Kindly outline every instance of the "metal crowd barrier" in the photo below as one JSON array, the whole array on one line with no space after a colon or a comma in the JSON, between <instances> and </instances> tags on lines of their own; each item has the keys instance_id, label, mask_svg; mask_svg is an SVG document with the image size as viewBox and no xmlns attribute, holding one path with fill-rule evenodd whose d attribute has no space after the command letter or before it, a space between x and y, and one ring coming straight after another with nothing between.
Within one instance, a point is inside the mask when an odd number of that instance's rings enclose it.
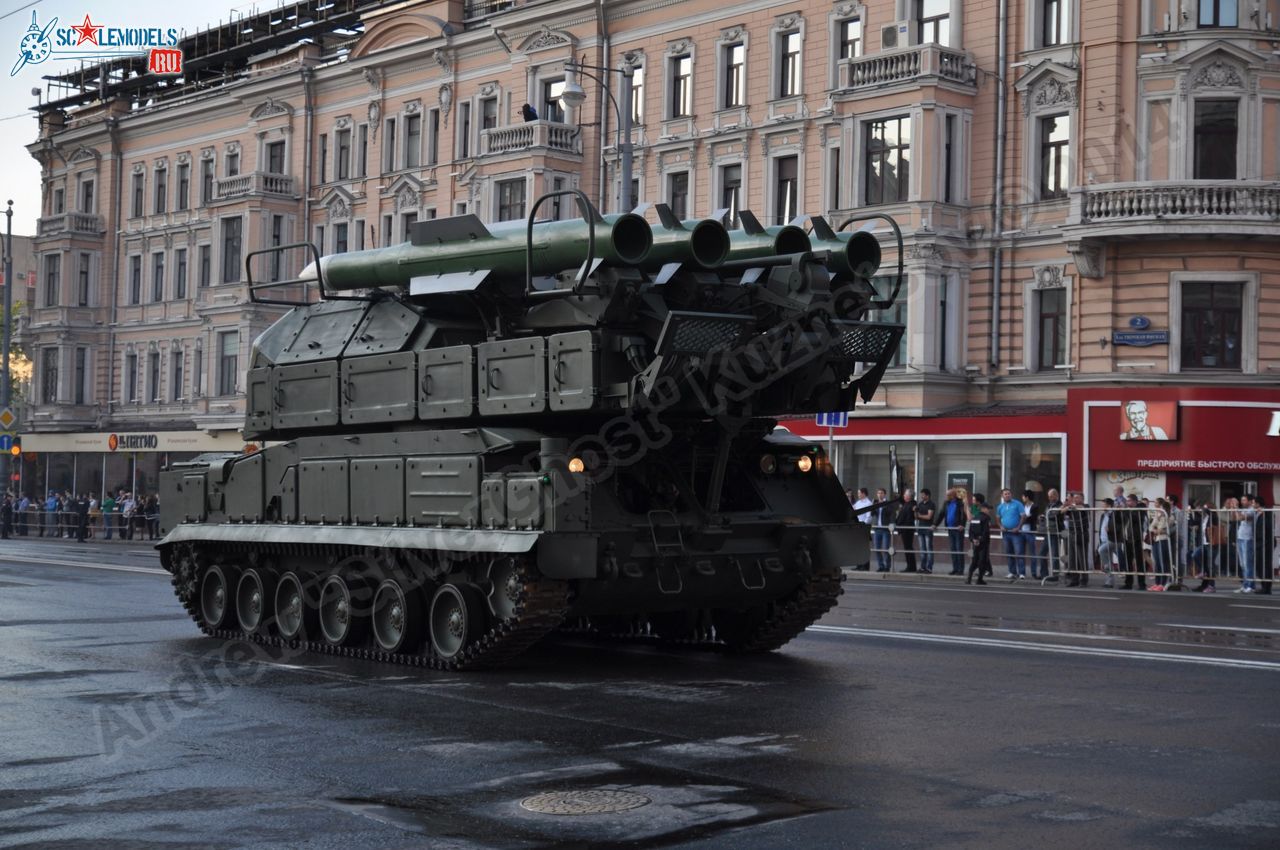
<instances>
[{"instance_id":1,"label":"metal crowd barrier","mask_svg":"<svg viewBox=\"0 0 1280 850\"><path fill-rule=\"evenodd\" d=\"M1277 531L1280 527L1280 509L1274 508L1243 510L1237 505L1226 507L1188 511L1185 518L1186 532L1185 562L1187 578L1199 580L1200 584L1192 590L1215 593L1219 581L1227 580L1239 592L1270 592L1280 554L1277 550Z\"/></svg>"},{"instance_id":2,"label":"metal crowd barrier","mask_svg":"<svg viewBox=\"0 0 1280 850\"><path fill-rule=\"evenodd\" d=\"M80 515L73 511L47 511L42 508L31 508L25 511L15 510L11 534L20 537L44 537L77 539L79 534ZM120 513L104 514L100 512L88 514L86 525L86 539L123 539L146 540L158 535L158 516L150 520L144 513L136 511L127 517ZM107 523L110 523L110 537L107 532Z\"/></svg>"}]
</instances>

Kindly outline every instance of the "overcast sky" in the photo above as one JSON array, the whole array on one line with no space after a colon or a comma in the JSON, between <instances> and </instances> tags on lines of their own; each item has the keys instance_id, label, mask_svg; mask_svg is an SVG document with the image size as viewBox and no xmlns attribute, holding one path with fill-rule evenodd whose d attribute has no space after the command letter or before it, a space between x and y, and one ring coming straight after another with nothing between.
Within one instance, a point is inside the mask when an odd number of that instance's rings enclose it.
<instances>
[{"instance_id":1,"label":"overcast sky","mask_svg":"<svg viewBox=\"0 0 1280 850\"><path fill-rule=\"evenodd\" d=\"M51 57L39 64L28 64L15 75L9 75L19 60L18 46L31 24L33 10L42 29L56 16L58 28L82 24L87 13L94 25L125 28L176 28L190 34L236 15L247 15L281 5L273 0L257 4L227 0L204 0L198 3L176 3L171 0L96 0L89 2L75 0L0 0L0 47L0 191L0 213L6 200L14 200L14 234L33 235L40 209L40 167L24 148L38 135L32 108L37 100L30 92L35 87L45 90L44 76L75 68L76 60Z\"/></svg>"}]
</instances>

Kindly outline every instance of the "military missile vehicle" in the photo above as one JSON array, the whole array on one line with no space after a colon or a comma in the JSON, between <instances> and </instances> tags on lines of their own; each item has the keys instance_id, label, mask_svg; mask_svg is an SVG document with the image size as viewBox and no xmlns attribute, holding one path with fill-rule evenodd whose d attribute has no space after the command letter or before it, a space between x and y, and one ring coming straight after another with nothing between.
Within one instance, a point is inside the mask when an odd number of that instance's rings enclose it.
<instances>
[{"instance_id":1,"label":"military missile vehicle","mask_svg":"<svg viewBox=\"0 0 1280 850\"><path fill-rule=\"evenodd\" d=\"M777 427L778 419L851 408L874 393L904 329L868 318L890 304L869 282L881 262L880 241L865 229L840 233L821 218L767 228L745 210L733 230L717 218L681 222L665 205L602 217L581 193L573 192L580 218L538 222L539 198L527 221L487 225L470 215L415 223L408 243L319 258L288 282L260 282L248 258L252 299L291 308L255 341L247 375L246 437L266 447L248 454L207 454L169 468L161 476L161 557L180 601L205 634L439 669L470 669L506 662L552 630L568 627L754 653L779 648L826 612L841 593L842 566L867 561L869 544L822 449Z\"/></svg>"}]
</instances>

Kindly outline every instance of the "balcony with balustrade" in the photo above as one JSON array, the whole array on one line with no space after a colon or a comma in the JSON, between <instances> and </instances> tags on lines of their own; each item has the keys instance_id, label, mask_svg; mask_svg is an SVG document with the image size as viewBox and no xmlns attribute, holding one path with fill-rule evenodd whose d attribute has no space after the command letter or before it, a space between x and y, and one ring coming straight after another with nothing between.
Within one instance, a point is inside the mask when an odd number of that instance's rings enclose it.
<instances>
[{"instance_id":1,"label":"balcony with balustrade","mask_svg":"<svg viewBox=\"0 0 1280 850\"><path fill-rule=\"evenodd\" d=\"M486 129L481 132L480 154L483 158L534 153L555 154L579 160L582 154L582 132L579 126L543 120L538 120L506 126Z\"/></svg>"},{"instance_id":2,"label":"balcony with balustrade","mask_svg":"<svg viewBox=\"0 0 1280 850\"><path fill-rule=\"evenodd\" d=\"M294 197L294 178L289 175L255 171L232 176L216 179L216 200L230 200L247 197L263 196Z\"/></svg>"},{"instance_id":3,"label":"balcony with balustrade","mask_svg":"<svg viewBox=\"0 0 1280 850\"><path fill-rule=\"evenodd\" d=\"M977 66L973 56L967 52L932 44L925 44L839 60L836 95L862 96L883 93L887 90L907 89L942 84L957 87L969 93L976 92Z\"/></svg>"},{"instance_id":4,"label":"balcony with balustrade","mask_svg":"<svg viewBox=\"0 0 1280 850\"><path fill-rule=\"evenodd\" d=\"M100 215L75 212L67 212L58 215L43 217L38 220L37 236L40 238L63 235L68 236L80 236L101 237L105 231L104 219Z\"/></svg>"},{"instance_id":5,"label":"balcony with balustrade","mask_svg":"<svg viewBox=\"0 0 1280 850\"><path fill-rule=\"evenodd\" d=\"M1072 238L1115 239L1181 237L1185 235L1280 238L1280 182L1241 180L1184 180L1172 181L1086 185L1072 190L1069 216L1066 229Z\"/></svg>"}]
</instances>

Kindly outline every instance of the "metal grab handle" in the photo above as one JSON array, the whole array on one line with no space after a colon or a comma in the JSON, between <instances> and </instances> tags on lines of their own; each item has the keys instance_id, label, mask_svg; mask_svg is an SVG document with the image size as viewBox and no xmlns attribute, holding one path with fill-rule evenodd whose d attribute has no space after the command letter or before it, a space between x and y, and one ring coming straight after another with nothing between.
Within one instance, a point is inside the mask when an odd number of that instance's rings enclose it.
<instances>
[{"instance_id":1,"label":"metal grab handle","mask_svg":"<svg viewBox=\"0 0 1280 850\"><path fill-rule=\"evenodd\" d=\"M564 383L561 373L563 365L563 359L557 358L553 368L553 380L557 385L561 385Z\"/></svg>"},{"instance_id":2,"label":"metal grab handle","mask_svg":"<svg viewBox=\"0 0 1280 850\"><path fill-rule=\"evenodd\" d=\"M286 404L284 399L285 393L284 388L280 386L277 386L274 393L273 401L275 408L282 408Z\"/></svg>"},{"instance_id":3,"label":"metal grab handle","mask_svg":"<svg viewBox=\"0 0 1280 850\"><path fill-rule=\"evenodd\" d=\"M424 372L421 381L421 389L425 397L432 395L432 376L430 372Z\"/></svg>"},{"instance_id":4,"label":"metal grab handle","mask_svg":"<svg viewBox=\"0 0 1280 850\"><path fill-rule=\"evenodd\" d=\"M348 379L344 387L344 399L349 403L353 402L355 397L355 385L353 379Z\"/></svg>"},{"instance_id":5,"label":"metal grab handle","mask_svg":"<svg viewBox=\"0 0 1280 850\"><path fill-rule=\"evenodd\" d=\"M490 389L496 390L500 388L497 379L500 374L500 368L496 367L492 367L488 370L487 381Z\"/></svg>"}]
</instances>

